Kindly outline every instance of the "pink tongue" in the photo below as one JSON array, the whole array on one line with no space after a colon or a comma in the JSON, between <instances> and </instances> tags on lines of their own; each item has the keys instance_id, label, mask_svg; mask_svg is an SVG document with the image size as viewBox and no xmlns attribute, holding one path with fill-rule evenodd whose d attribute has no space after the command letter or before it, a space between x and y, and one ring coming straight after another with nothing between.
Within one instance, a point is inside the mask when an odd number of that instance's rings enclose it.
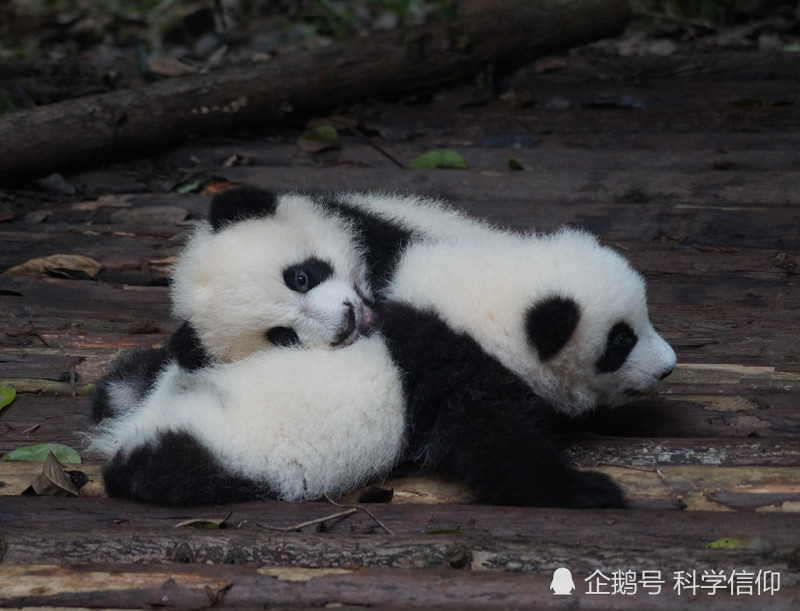
<instances>
[{"instance_id":1,"label":"pink tongue","mask_svg":"<svg viewBox=\"0 0 800 611\"><path fill-rule=\"evenodd\" d=\"M365 304L362 304L361 315L361 320L359 324L359 331L363 333L370 329L373 324L374 324L375 318L373 311Z\"/></svg>"}]
</instances>

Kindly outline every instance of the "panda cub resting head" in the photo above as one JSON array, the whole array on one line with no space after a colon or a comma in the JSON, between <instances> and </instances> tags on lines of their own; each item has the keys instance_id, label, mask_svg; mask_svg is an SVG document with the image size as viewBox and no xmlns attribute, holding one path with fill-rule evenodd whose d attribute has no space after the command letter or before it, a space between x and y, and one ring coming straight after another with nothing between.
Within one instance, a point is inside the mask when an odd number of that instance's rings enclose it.
<instances>
[{"instance_id":1,"label":"panda cub resting head","mask_svg":"<svg viewBox=\"0 0 800 611\"><path fill-rule=\"evenodd\" d=\"M175 319L187 321L209 359L216 362L232 361L268 346L317 346L340 347L350 343L371 324L370 310L364 302L369 292L363 255L348 223L334 213L326 213L303 198L287 196L280 199L266 192L242 188L221 193L212 200L208 222L199 226L179 259L173 272L171 297Z\"/></svg>"},{"instance_id":2,"label":"panda cub resting head","mask_svg":"<svg viewBox=\"0 0 800 611\"><path fill-rule=\"evenodd\" d=\"M262 192L238 190L216 196L207 222L201 225L182 254L173 276L174 312L185 321L165 348L126 356L101 383L94 413L99 425L90 438L92 448L111 459L104 471L105 486L110 495L170 505L191 505L264 498L307 500L327 493L335 496L383 475L396 463L404 446L405 400L397 369L379 332L367 334L374 319L365 300L369 294L363 258L348 222L303 201L280 201Z\"/></svg>"},{"instance_id":3,"label":"panda cub resting head","mask_svg":"<svg viewBox=\"0 0 800 611\"><path fill-rule=\"evenodd\" d=\"M209 364L238 360L258 350L293 346L338 348L349 344L372 327L373 315L368 302L370 292L363 256L348 221L301 198L278 198L263 190L243 188L223 192L212 199L207 219L199 224L180 256L170 279L174 318L181 323L164 347L133 351L119 358L99 384L92 411L95 422L138 403L151 388L162 368L171 360L190 371Z\"/></svg>"}]
</instances>

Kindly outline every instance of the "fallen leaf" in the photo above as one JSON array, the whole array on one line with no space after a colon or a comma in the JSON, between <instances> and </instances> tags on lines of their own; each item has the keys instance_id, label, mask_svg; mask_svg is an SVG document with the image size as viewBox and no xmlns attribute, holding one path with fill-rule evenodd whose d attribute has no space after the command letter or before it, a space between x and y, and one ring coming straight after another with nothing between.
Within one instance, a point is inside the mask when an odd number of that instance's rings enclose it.
<instances>
[{"instance_id":1,"label":"fallen leaf","mask_svg":"<svg viewBox=\"0 0 800 611\"><path fill-rule=\"evenodd\" d=\"M534 63L534 72L537 74L542 74L554 71L563 70L569 66L569 62L564 58L556 57L544 58Z\"/></svg>"},{"instance_id":2,"label":"fallen leaf","mask_svg":"<svg viewBox=\"0 0 800 611\"><path fill-rule=\"evenodd\" d=\"M233 587L233 583L225 583L215 589L208 585L204 585L204 590L209 598L211 606L216 606L220 601L223 595L229 590Z\"/></svg>"},{"instance_id":3,"label":"fallen leaf","mask_svg":"<svg viewBox=\"0 0 800 611\"><path fill-rule=\"evenodd\" d=\"M34 481L22 494L28 496L80 496L79 488L76 484L71 474L66 472L51 451L48 455L43 466L43 471Z\"/></svg>"},{"instance_id":4,"label":"fallen leaf","mask_svg":"<svg viewBox=\"0 0 800 611\"><path fill-rule=\"evenodd\" d=\"M81 461L80 455L73 449L63 444L49 443L35 445L22 447L16 449L1 458L5 461L32 462L43 462L47 460L49 455L53 454L56 459L60 461L79 464Z\"/></svg>"},{"instance_id":5,"label":"fallen leaf","mask_svg":"<svg viewBox=\"0 0 800 611\"><path fill-rule=\"evenodd\" d=\"M513 158L509 158L508 166L510 171L523 171L526 169L518 161Z\"/></svg>"},{"instance_id":6,"label":"fallen leaf","mask_svg":"<svg viewBox=\"0 0 800 611\"><path fill-rule=\"evenodd\" d=\"M54 173L47 177L37 180L36 184L47 192L62 195L73 195L77 193L77 189L72 185L61 175L57 173Z\"/></svg>"},{"instance_id":7,"label":"fallen leaf","mask_svg":"<svg viewBox=\"0 0 800 611\"><path fill-rule=\"evenodd\" d=\"M91 211L95 212L101 208L128 208L132 207L130 200L130 195L125 195L107 194L99 196L97 200L78 202L69 206L69 210Z\"/></svg>"},{"instance_id":8,"label":"fallen leaf","mask_svg":"<svg viewBox=\"0 0 800 611\"><path fill-rule=\"evenodd\" d=\"M186 520L174 525L174 528L181 528L188 527L200 529L220 529L230 516L230 514L223 519L209 519L203 518Z\"/></svg>"},{"instance_id":9,"label":"fallen leaf","mask_svg":"<svg viewBox=\"0 0 800 611\"><path fill-rule=\"evenodd\" d=\"M154 74L161 76L173 77L178 76L183 76L197 73L198 69L175 58L167 57L149 57L146 62L147 69Z\"/></svg>"},{"instance_id":10,"label":"fallen leaf","mask_svg":"<svg viewBox=\"0 0 800 611\"><path fill-rule=\"evenodd\" d=\"M197 192L201 191L205 183L204 179L195 179L182 184L177 187L175 191L180 194L185 194Z\"/></svg>"},{"instance_id":11,"label":"fallen leaf","mask_svg":"<svg viewBox=\"0 0 800 611\"><path fill-rule=\"evenodd\" d=\"M316 153L332 149L339 148L340 144L338 131L334 127L327 125L319 125L308 129L302 134L298 140L298 145L300 149L306 152Z\"/></svg>"},{"instance_id":12,"label":"fallen leaf","mask_svg":"<svg viewBox=\"0 0 800 611\"><path fill-rule=\"evenodd\" d=\"M747 536L743 537L731 537L719 539L709 543L706 547L710 549L740 550L744 549L749 550L768 551L773 549L772 544L764 538L759 536Z\"/></svg>"},{"instance_id":13,"label":"fallen leaf","mask_svg":"<svg viewBox=\"0 0 800 611\"><path fill-rule=\"evenodd\" d=\"M50 256L32 259L6 270L3 275L13 276L22 275L41 275L50 276L55 275L64 276L72 273L72 277L87 277L94 278L102 269L102 265L93 259L81 255L65 254L55 254Z\"/></svg>"},{"instance_id":14,"label":"fallen leaf","mask_svg":"<svg viewBox=\"0 0 800 611\"><path fill-rule=\"evenodd\" d=\"M200 191L200 195L214 195L221 192L226 190L237 186L236 183L233 183L225 181L221 181L217 182L214 182L207 185Z\"/></svg>"},{"instance_id":15,"label":"fallen leaf","mask_svg":"<svg viewBox=\"0 0 800 611\"><path fill-rule=\"evenodd\" d=\"M5 384L6 385L0 385L0 410L7 406L11 404L15 398L16 394L16 390L13 386Z\"/></svg>"},{"instance_id":16,"label":"fallen leaf","mask_svg":"<svg viewBox=\"0 0 800 611\"><path fill-rule=\"evenodd\" d=\"M468 166L463 158L459 154L449 150L435 150L424 153L413 160L408 164L408 168L417 169L466 169Z\"/></svg>"}]
</instances>

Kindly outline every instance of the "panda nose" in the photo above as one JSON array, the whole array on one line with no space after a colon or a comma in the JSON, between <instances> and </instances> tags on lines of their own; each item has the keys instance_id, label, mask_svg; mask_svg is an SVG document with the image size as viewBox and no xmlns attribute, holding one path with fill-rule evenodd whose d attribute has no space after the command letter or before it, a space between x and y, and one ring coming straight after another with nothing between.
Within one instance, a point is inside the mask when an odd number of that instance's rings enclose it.
<instances>
[{"instance_id":1,"label":"panda nose","mask_svg":"<svg viewBox=\"0 0 800 611\"><path fill-rule=\"evenodd\" d=\"M670 369L664 371L659 377L662 380L666 378L672 373L673 369L674 368L668 368Z\"/></svg>"}]
</instances>

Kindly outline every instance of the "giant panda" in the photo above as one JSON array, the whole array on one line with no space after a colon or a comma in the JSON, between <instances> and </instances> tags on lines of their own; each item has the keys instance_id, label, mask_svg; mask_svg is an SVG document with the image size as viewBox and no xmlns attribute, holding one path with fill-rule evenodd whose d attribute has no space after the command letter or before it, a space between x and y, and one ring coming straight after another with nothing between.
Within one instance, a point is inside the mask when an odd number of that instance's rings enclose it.
<instances>
[{"instance_id":1,"label":"giant panda","mask_svg":"<svg viewBox=\"0 0 800 611\"><path fill-rule=\"evenodd\" d=\"M622 257L585 232L566 229L549 236L500 229L439 202L419 197L361 193L304 196L324 209L334 210L350 219L359 230L376 296L378 324L401 371L409 404L407 461L451 475L471 485L483 501L504 504L592 507L624 506L623 493L605 475L579 472L566 465L548 435L557 421L581 415L601 405L614 407L654 390L675 365L675 352L654 330L648 316L644 281Z\"/></svg>"},{"instance_id":2,"label":"giant panda","mask_svg":"<svg viewBox=\"0 0 800 611\"><path fill-rule=\"evenodd\" d=\"M384 476L398 463L405 446L406 402L399 372L380 333L372 333L334 351L322 346L307 348L293 347L282 350L260 350L235 361L211 364L189 371L172 362L164 367L149 393L130 410L104 419L92 435L92 449L110 460L102 470L108 495L164 505L189 506L266 499L301 501L319 498L326 494L335 497Z\"/></svg>"},{"instance_id":3,"label":"giant panda","mask_svg":"<svg viewBox=\"0 0 800 611\"><path fill-rule=\"evenodd\" d=\"M152 387L163 367L173 360L189 371L208 364L238 360L258 350L294 346L335 348L347 345L372 325L372 313L368 305L370 292L363 256L349 221L302 198L277 198L260 190L241 189L225 191L213 197L206 220L200 223L179 257L171 277L171 296L174 318L181 322L164 347L139 350L122 355L99 382L92 410L95 423L140 401Z\"/></svg>"},{"instance_id":4,"label":"giant panda","mask_svg":"<svg viewBox=\"0 0 800 611\"><path fill-rule=\"evenodd\" d=\"M104 469L105 486L110 495L169 505L192 505L269 498L304 500L327 494L337 495L388 472L403 450L406 410L400 375L380 334L372 332L373 316L368 303L370 291L362 254L349 221L304 200L279 199L243 190L222 193L213 199L208 219L199 225L173 272L172 295L175 315L184 321L164 348L142 351L123 357L101 383L93 411L98 427L89 435L90 448L111 460Z\"/></svg>"},{"instance_id":5,"label":"giant panda","mask_svg":"<svg viewBox=\"0 0 800 611\"><path fill-rule=\"evenodd\" d=\"M654 391L675 365L675 352L655 331L648 317L644 281L623 258L585 232L564 230L545 236L498 233L479 240L417 243L402 254L391 283L377 302L377 316L393 357L402 369L409 402L408 460L467 482L483 501L500 504L584 507L623 507L626 501L617 486L605 475L572 469L564 461L549 435L563 419L582 415L601 405L614 407Z\"/></svg>"}]
</instances>

